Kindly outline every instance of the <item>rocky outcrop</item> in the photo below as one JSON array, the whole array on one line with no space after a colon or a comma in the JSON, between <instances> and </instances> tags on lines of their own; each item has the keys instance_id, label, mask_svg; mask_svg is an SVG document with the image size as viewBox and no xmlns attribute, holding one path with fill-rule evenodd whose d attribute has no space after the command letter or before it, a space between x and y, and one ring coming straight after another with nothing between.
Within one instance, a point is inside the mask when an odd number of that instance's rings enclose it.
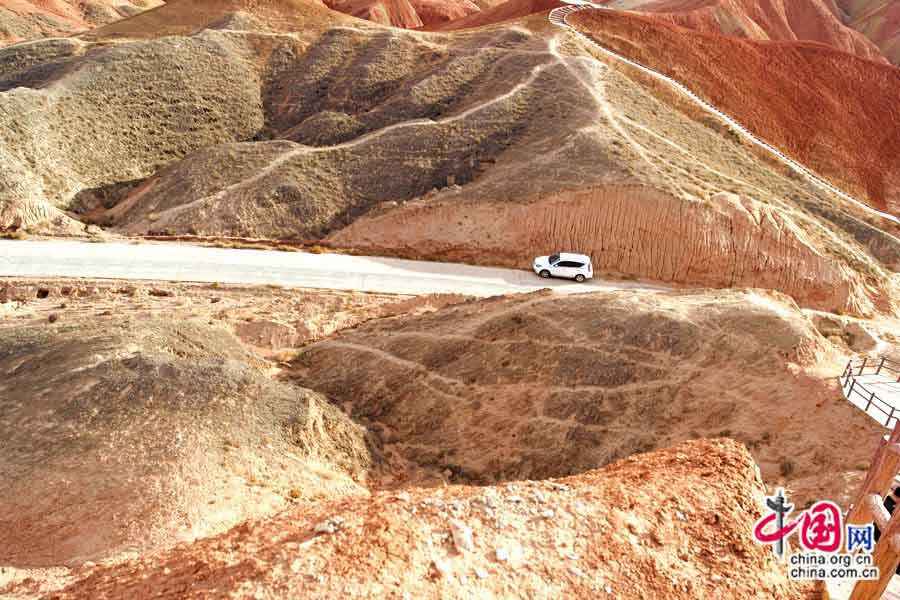
<instances>
[{"instance_id":1,"label":"rocky outcrop","mask_svg":"<svg viewBox=\"0 0 900 600\"><path fill-rule=\"evenodd\" d=\"M57 596L62 599L90 597L131 598L154 594L164 587L186 598L253 593L262 597L288 597L299 589L318 597L364 598L408 595L416 598L598 597L691 599L700 597L747 598L761 593L790 600L804 599L814 586L787 580L783 566L766 547L754 543L747 533L761 514L764 487L746 450L733 442L697 440L666 450L629 458L603 469L558 481L524 482L506 486L474 488L457 486L377 493L372 499L301 505L268 521L246 524L216 538L184 546L163 554L95 571ZM470 532L471 544L455 544L453 531ZM703 576L696 576L702 562Z\"/></svg>"},{"instance_id":2,"label":"rocky outcrop","mask_svg":"<svg viewBox=\"0 0 900 600\"><path fill-rule=\"evenodd\" d=\"M26 200L22 198L33 198L41 196L38 191L25 192L20 188L12 190L12 195L5 200L0 200L0 232L30 232L46 234L79 235L85 232L85 224L72 218L48 202L37 200ZM22 184L34 183L23 179Z\"/></svg>"}]
</instances>

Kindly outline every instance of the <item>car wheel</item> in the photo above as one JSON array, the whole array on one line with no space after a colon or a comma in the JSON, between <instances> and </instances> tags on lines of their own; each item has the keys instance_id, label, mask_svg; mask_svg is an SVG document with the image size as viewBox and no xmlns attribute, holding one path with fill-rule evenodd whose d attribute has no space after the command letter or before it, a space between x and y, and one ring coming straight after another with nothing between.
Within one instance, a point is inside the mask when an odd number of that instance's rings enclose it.
<instances>
[{"instance_id":1,"label":"car wheel","mask_svg":"<svg viewBox=\"0 0 900 600\"><path fill-rule=\"evenodd\" d=\"M544 270L540 271L540 277L543 278L549 278L550 276L550 272L547 270Z\"/></svg>"},{"instance_id":2,"label":"car wheel","mask_svg":"<svg viewBox=\"0 0 900 600\"><path fill-rule=\"evenodd\" d=\"M577 274L579 275L576 275L575 280L576 282L581 283L585 281L585 276L581 274Z\"/></svg>"}]
</instances>

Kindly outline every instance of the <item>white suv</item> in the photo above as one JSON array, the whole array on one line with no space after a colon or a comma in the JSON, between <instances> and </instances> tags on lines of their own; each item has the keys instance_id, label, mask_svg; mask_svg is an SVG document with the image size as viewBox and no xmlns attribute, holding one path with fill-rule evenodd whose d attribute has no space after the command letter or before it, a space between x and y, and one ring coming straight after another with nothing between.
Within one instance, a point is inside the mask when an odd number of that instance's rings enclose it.
<instances>
[{"instance_id":1,"label":"white suv","mask_svg":"<svg viewBox=\"0 0 900 600\"><path fill-rule=\"evenodd\" d=\"M543 256L535 258L533 266L534 272L543 278L556 277L575 279L579 283L593 277L593 271L590 257L582 254L566 253L560 253L549 256Z\"/></svg>"}]
</instances>

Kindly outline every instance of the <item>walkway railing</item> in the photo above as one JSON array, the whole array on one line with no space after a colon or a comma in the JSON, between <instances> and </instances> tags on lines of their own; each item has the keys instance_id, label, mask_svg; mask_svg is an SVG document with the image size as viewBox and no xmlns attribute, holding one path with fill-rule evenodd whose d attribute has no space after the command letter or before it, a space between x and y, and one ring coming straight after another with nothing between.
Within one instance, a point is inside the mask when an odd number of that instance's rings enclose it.
<instances>
[{"instance_id":1,"label":"walkway railing","mask_svg":"<svg viewBox=\"0 0 900 600\"><path fill-rule=\"evenodd\" d=\"M873 409L884 416L883 424L891 429L891 419L900 419L900 410L883 398L872 388L872 384L863 383L859 378L868 375L882 376L886 381L893 380L900 384L900 361L885 357L875 359L869 358L849 361L840 379L845 396L853 403L855 399L865 403L864 412L871 415L869 411ZM880 423L881 419L876 418Z\"/></svg>"},{"instance_id":2,"label":"walkway railing","mask_svg":"<svg viewBox=\"0 0 900 600\"><path fill-rule=\"evenodd\" d=\"M888 587L900 562L900 509L895 509L892 515L884 506L884 498L895 485L895 479L900 468L900 421L890 435L884 436L879 444L866 477L846 518L846 523L854 525L865 525L873 522L881 533L872 554L873 566L879 567L879 578L875 580L865 580L857 582L848 600L877 600L881 598ZM880 359L874 362L883 369L888 362L895 362L886 359L883 363ZM865 361L857 366L863 371L870 366Z\"/></svg>"}]
</instances>

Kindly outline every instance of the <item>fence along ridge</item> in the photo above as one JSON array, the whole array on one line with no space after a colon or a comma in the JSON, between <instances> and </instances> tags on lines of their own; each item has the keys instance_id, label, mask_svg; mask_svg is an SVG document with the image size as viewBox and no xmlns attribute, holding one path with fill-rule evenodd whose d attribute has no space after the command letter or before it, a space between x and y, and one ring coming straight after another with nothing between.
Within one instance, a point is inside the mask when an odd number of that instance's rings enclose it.
<instances>
[{"instance_id":1,"label":"fence along ridge","mask_svg":"<svg viewBox=\"0 0 900 600\"><path fill-rule=\"evenodd\" d=\"M842 388L848 400L852 400L854 393L866 402L866 407L862 410L868 414L869 408L874 408L886 416L884 425L889 428L891 419L900 418L900 412L891 404L879 396L876 392L857 379L866 374L880 375L885 372L897 376L897 382L900 383L900 360L887 357L872 359L866 357L861 360L850 360L840 378ZM871 369L867 374L866 369Z\"/></svg>"}]
</instances>

